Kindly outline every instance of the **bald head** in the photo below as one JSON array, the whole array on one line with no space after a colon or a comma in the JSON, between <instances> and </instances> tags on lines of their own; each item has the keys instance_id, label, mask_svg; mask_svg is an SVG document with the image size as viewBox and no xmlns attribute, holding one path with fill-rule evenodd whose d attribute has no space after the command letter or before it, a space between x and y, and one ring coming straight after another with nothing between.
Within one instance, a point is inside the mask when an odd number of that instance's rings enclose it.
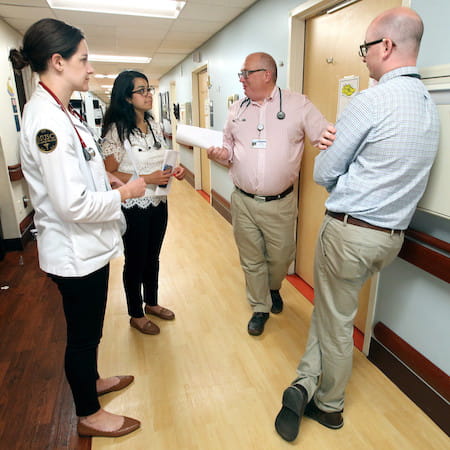
<instances>
[{"instance_id":1,"label":"bald head","mask_svg":"<svg viewBox=\"0 0 450 450\"><path fill-rule=\"evenodd\" d=\"M423 33L423 23L420 17L416 12L409 8L403 7L399 7L385 11L373 20L368 29L368 33L377 37L373 39L389 38L395 43L399 55L408 58L417 58Z\"/></svg>"},{"instance_id":2,"label":"bald head","mask_svg":"<svg viewBox=\"0 0 450 450\"><path fill-rule=\"evenodd\" d=\"M256 52L258 53L253 53L247 56L247 58L251 58L258 61L260 67L264 68L271 73L271 78L273 83L275 84L277 79L277 66L275 61L273 57L267 53L261 52Z\"/></svg>"}]
</instances>

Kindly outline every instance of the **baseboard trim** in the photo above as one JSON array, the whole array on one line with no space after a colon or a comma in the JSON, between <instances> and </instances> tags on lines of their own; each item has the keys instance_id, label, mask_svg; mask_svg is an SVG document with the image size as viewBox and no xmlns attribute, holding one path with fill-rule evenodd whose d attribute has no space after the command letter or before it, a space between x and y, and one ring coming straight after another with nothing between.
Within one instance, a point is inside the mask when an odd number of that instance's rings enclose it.
<instances>
[{"instance_id":1,"label":"baseboard trim","mask_svg":"<svg viewBox=\"0 0 450 450\"><path fill-rule=\"evenodd\" d=\"M24 248L24 246L21 238L15 238L11 239L4 239L4 244L5 250L6 252L15 251L22 251Z\"/></svg>"},{"instance_id":2,"label":"baseboard trim","mask_svg":"<svg viewBox=\"0 0 450 450\"><path fill-rule=\"evenodd\" d=\"M446 434L450 436L450 422L448 419L450 416L450 406L448 402L408 367L395 355L386 347L373 337L371 340L368 358L375 365L403 392L433 420Z\"/></svg>"},{"instance_id":3,"label":"baseboard trim","mask_svg":"<svg viewBox=\"0 0 450 450\"><path fill-rule=\"evenodd\" d=\"M33 237L30 230L34 227L34 209L20 222L19 227L21 235L19 238L4 239L4 247L6 252L13 251L20 251L24 250L26 244L33 239Z\"/></svg>"},{"instance_id":4,"label":"baseboard trim","mask_svg":"<svg viewBox=\"0 0 450 450\"><path fill-rule=\"evenodd\" d=\"M184 179L193 187L195 188L195 176L193 172L188 169L188 168L181 164L179 165L185 169L185 175Z\"/></svg>"},{"instance_id":5,"label":"baseboard trim","mask_svg":"<svg viewBox=\"0 0 450 450\"><path fill-rule=\"evenodd\" d=\"M383 323L379 322L375 325L373 335L380 343L390 351L415 373L435 390L448 402L450 402L450 389L449 376L442 370L394 332Z\"/></svg>"},{"instance_id":6,"label":"baseboard trim","mask_svg":"<svg viewBox=\"0 0 450 450\"><path fill-rule=\"evenodd\" d=\"M230 202L220 195L217 191L213 190L212 189L211 194L212 201L211 203L214 208L231 224L232 223L231 210L231 206Z\"/></svg>"}]
</instances>

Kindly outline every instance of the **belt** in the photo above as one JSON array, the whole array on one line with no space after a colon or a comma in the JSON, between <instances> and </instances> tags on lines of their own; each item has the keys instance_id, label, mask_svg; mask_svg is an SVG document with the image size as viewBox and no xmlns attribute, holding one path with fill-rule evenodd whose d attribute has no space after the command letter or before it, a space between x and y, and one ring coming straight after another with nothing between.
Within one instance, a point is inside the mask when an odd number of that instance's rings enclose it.
<instances>
[{"instance_id":1,"label":"belt","mask_svg":"<svg viewBox=\"0 0 450 450\"><path fill-rule=\"evenodd\" d=\"M368 228L389 233L394 234L401 234L404 230L384 228L384 227L377 226L356 218L344 213L338 213L326 210L326 215L334 218L340 221L348 223L359 227Z\"/></svg>"},{"instance_id":2,"label":"belt","mask_svg":"<svg viewBox=\"0 0 450 450\"><path fill-rule=\"evenodd\" d=\"M273 195L265 196L254 194L248 193L244 191L237 186L235 186L237 190L238 190L245 195L254 199L267 202L270 201L281 199L283 198L293 191L293 186L291 186L281 193L277 195Z\"/></svg>"}]
</instances>

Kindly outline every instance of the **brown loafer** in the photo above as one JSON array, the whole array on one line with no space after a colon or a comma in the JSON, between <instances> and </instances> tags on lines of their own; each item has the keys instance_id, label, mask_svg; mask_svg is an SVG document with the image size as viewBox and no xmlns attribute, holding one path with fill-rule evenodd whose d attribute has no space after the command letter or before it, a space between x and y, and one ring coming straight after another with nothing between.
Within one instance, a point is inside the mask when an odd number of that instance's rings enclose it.
<instances>
[{"instance_id":1,"label":"brown loafer","mask_svg":"<svg viewBox=\"0 0 450 450\"><path fill-rule=\"evenodd\" d=\"M156 311L155 311L151 309L152 307L146 304L145 309L145 313L152 315L154 315L162 319L167 320L172 320L175 318L175 314L170 310L161 306L157 305L160 308Z\"/></svg>"},{"instance_id":2,"label":"brown loafer","mask_svg":"<svg viewBox=\"0 0 450 450\"><path fill-rule=\"evenodd\" d=\"M134 378L134 376L128 375L124 376L116 376L119 380L119 382L112 386L106 389L98 391L96 395L100 396L111 392L118 391L126 387L133 382Z\"/></svg>"},{"instance_id":3,"label":"brown loafer","mask_svg":"<svg viewBox=\"0 0 450 450\"><path fill-rule=\"evenodd\" d=\"M93 436L102 437L119 437L128 434L140 427L140 421L124 416L124 422L120 428L116 430L112 431L105 431L96 429L80 422L78 424L77 429L79 436L90 437L95 437Z\"/></svg>"},{"instance_id":4,"label":"brown loafer","mask_svg":"<svg viewBox=\"0 0 450 450\"><path fill-rule=\"evenodd\" d=\"M160 330L158 326L149 320L142 326L138 324L135 318L130 318L130 326L136 329L142 333L152 335L156 335L160 333Z\"/></svg>"}]
</instances>

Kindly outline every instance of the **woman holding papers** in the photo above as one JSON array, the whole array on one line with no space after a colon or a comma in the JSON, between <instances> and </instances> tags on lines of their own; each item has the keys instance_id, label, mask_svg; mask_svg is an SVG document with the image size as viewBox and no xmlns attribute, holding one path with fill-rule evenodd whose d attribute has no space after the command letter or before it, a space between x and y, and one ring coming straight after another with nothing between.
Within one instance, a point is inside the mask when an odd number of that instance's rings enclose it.
<instances>
[{"instance_id":1,"label":"woman holding papers","mask_svg":"<svg viewBox=\"0 0 450 450\"><path fill-rule=\"evenodd\" d=\"M145 334L156 334L160 332L159 327L145 317L144 312L166 320L174 320L175 314L168 309L158 305L158 290L159 256L167 225L168 214L167 197L159 194L158 187L167 185L172 175L179 180L183 180L185 172L182 167L168 167L162 170L165 153L165 143L160 129L148 111L152 108L152 90L145 75L136 71L124 71L118 75L114 83L110 105L105 114L103 129L104 140L102 146L106 169L124 182L133 177L141 176L147 184L145 194L142 198L127 200L122 206L127 224L127 230L123 237L125 253L123 280L131 326Z\"/></svg>"}]
</instances>

